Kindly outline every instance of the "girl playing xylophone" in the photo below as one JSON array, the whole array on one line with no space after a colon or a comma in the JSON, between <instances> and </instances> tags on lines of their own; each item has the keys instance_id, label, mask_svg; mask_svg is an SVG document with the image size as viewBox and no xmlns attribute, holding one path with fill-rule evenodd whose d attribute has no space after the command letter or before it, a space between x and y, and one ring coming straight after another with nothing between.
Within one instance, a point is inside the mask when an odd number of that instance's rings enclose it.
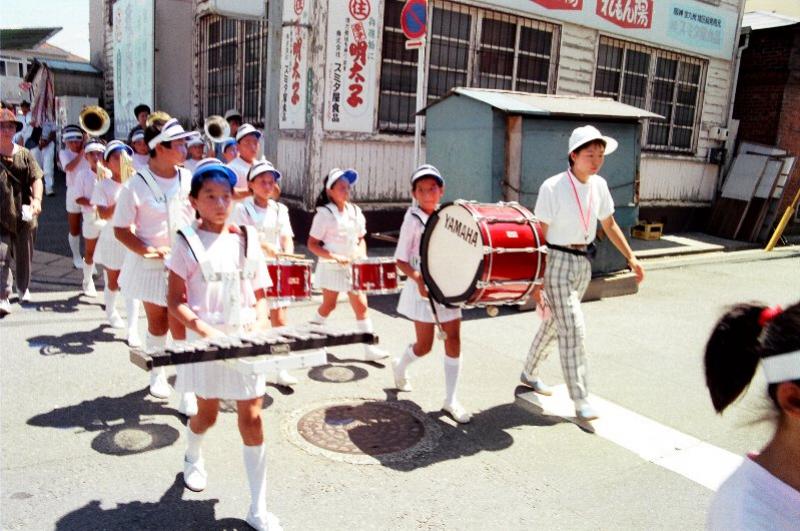
<instances>
[{"instance_id":1,"label":"girl playing xylophone","mask_svg":"<svg viewBox=\"0 0 800 531\"><path fill-rule=\"evenodd\" d=\"M106 146L103 156L106 166L111 173L111 177L99 180L95 183L91 198L92 204L96 206L98 215L105 223L101 230L96 249L95 261L104 267L105 277L104 299L107 318L110 325L114 328L123 328L125 323L116 310L115 305L119 290L118 279L123 262L128 251L114 236L113 225L106 222L113 216L117 201L128 175L123 175L122 156L131 157L133 153L132 149L121 141L113 140ZM138 303L132 311L128 304L128 319L138 319ZM129 330L128 342L138 343L138 338L131 335L131 329L136 333L135 323Z\"/></svg>"},{"instance_id":2,"label":"girl playing xylophone","mask_svg":"<svg viewBox=\"0 0 800 531\"><path fill-rule=\"evenodd\" d=\"M143 303L147 319L147 333L145 343L146 349L161 350L166 344L168 331L172 331L173 339L183 339L183 329L177 321L168 319L164 259L169 253L178 229L190 223L194 216L188 197L192 177L187 170L178 167L186 158L185 140L196 133L184 131L175 118L165 122L158 120L146 128L144 137L150 150L150 159L147 166L139 170L129 181L120 194L113 218L115 237L131 251L126 255L120 276L119 283L126 298L140 299ZM169 398L170 390L164 367L150 371L150 394L158 398ZM193 397L186 395L181 397L180 411L189 414L194 410Z\"/></svg>"},{"instance_id":3,"label":"girl playing xylophone","mask_svg":"<svg viewBox=\"0 0 800 531\"><path fill-rule=\"evenodd\" d=\"M750 303L733 306L717 323L706 346L705 355L705 377L714 408L720 414L740 396L751 383L760 363L767 386L766 390L776 417L775 431L771 440L760 452L748 455L739 467L719 488L713 498L708 512L707 530L796 530L800 524L800 302L785 309Z\"/></svg>"},{"instance_id":4,"label":"girl playing xylophone","mask_svg":"<svg viewBox=\"0 0 800 531\"><path fill-rule=\"evenodd\" d=\"M181 229L182 238L176 242L166 263L169 272L168 289L169 310L190 332L204 338L239 333L266 325L267 304L266 289L271 285L255 229L245 226L240 228L227 223L233 204L233 193L237 178L233 170L216 161L199 164L192 178L190 199L200 218L199 222ZM179 381L178 387L197 394L198 412L189 421L186 432L188 445L184 460L184 482L191 491L203 491L208 483L200 444L205 433L216 421L220 399L237 400L238 424L243 443L244 460L251 493L251 503L246 521L257 530L280 530L278 519L266 510L266 452L261 421L262 397L265 392L264 375L243 375L227 360L189 364Z\"/></svg>"},{"instance_id":5,"label":"girl playing xylophone","mask_svg":"<svg viewBox=\"0 0 800 531\"><path fill-rule=\"evenodd\" d=\"M411 391L407 373L408 366L431 351L434 335L434 318L430 304L435 306L437 316L446 335L444 364L446 396L442 409L460 423L468 423L472 416L461 406L456 397L456 391L460 368L460 331L461 309L445 307L428 299L429 295L420 272L420 244L425 225L430 215L436 210L444 193L444 179L434 166L425 164L419 167L411 177L412 194L419 206L412 206L407 210L401 227L395 256L398 268L407 276L398 304L398 312L414 322L416 342L409 345L403 354L393 362L393 369L396 388L401 391Z\"/></svg>"},{"instance_id":6,"label":"girl playing xylophone","mask_svg":"<svg viewBox=\"0 0 800 531\"><path fill-rule=\"evenodd\" d=\"M268 161L263 160L254 162L246 176L251 196L236 204L231 215L230 223L253 226L258 232L261 247L267 258L276 258L279 253L293 254L294 250L293 234L287 207L271 198L276 194L277 183L281 180L281 173ZM291 301L287 299L271 299L269 303L269 321L274 328L287 325L287 308ZM280 370L276 379L278 384L288 386L295 385L298 381L285 370Z\"/></svg>"},{"instance_id":7,"label":"girl playing xylophone","mask_svg":"<svg viewBox=\"0 0 800 531\"><path fill-rule=\"evenodd\" d=\"M335 309L339 292L347 292L349 299L357 320L356 324L360 332L373 333L372 322L368 315L368 308L366 295L352 291L350 265L354 259L366 257L366 245L364 238L366 231L366 221L359 207L349 202L350 189L359 177L356 170L333 168L324 180L322 191L316 202L317 210L309 233L308 246L309 250L320 258L315 273L315 284L323 291L323 301L310 324L323 326L331 312ZM389 354L373 345L365 345L365 360L371 361L386 358Z\"/></svg>"},{"instance_id":8,"label":"girl playing xylophone","mask_svg":"<svg viewBox=\"0 0 800 531\"><path fill-rule=\"evenodd\" d=\"M89 165L77 175L73 183L74 202L80 205L82 213L82 234L85 241L85 252L84 256L82 289L84 294L94 298L97 294L93 278L96 271L94 263L94 253L101 229L106 222L98 217L96 208L91 201L96 182L107 178L107 170L99 165L105 150L105 145L101 140L93 138L88 141L84 149L84 155Z\"/></svg>"}]
</instances>

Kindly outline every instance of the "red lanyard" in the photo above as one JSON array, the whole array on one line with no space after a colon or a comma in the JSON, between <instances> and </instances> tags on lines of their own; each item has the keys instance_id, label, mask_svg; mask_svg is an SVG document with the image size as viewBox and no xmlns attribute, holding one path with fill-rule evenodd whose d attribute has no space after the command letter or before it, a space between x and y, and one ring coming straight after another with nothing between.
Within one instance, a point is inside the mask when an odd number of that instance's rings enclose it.
<instances>
[{"instance_id":1,"label":"red lanyard","mask_svg":"<svg viewBox=\"0 0 800 531\"><path fill-rule=\"evenodd\" d=\"M588 199L587 197L587 208L585 214L573 180L575 178L569 168L567 171L568 176L580 214L580 219L585 231L585 239L588 244L589 236L589 226L591 217L592 197L592 193L593 189L590 184Z\"/></svg>"}]
</instances>

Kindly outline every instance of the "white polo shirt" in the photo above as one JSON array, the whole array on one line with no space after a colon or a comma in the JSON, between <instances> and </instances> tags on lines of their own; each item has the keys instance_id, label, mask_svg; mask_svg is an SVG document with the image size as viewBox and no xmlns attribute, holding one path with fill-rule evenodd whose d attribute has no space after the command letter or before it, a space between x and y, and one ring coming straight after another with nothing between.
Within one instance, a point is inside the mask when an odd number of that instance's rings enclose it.
<instances>
[{"instance_id":1,"label":"white polo shirt","mask_svg":"<svg viewBox=\"0 0 800 531\"><path fill-rule=\"evenodd\" d=\"M606 181L598 175L592 175L586 183L581 183L577 178L571 177L566 171L549 178L541 185L533 214L541 221L548 225L547 234L547 242L555 245L588 244L595 239L598 220L605 220L614 213L614 204ZM588 225L584 225L588 215ZM569 180L574 184L574 190Z\"/></svg>"},{"instance_id":2,"label":"white polo shirt","mask_svg":"<svg viewBox=\"0 0 800 531\"><path fill-rule=\"evenodd\" d=\"M233 160L226 165L235 172L237 176L237 183L235 188L242 189L248 189L247 179L247 175L252 165L244 160L239 155Z\"/></svg>"}]
</instances>

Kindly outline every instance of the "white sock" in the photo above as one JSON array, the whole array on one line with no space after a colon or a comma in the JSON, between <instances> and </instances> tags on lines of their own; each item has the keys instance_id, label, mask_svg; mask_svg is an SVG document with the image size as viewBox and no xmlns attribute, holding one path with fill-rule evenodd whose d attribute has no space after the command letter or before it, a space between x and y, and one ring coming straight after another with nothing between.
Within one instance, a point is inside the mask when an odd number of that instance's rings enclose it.
<instances>
[{"instance_id":1,"label":"white sock","mask_svg":"<svg viewBox=\"0 0 800 531\"><path fill-rule=\"evenodd\" d=\"M69 233L68 238L69 246L74 260L75 259L81 259L80 248L80 236L78 235L74 236Z\"/></svg>"},{"instance_id":2,"label":"white sock","mask_svg":"<svg viewBox=\"0 0 800 531\"><path fill-rule=\"evenodd\" d=\"M414 353L413 349L414 345L410 344L398 360L397 367L399 371L405 372L408 366L415 361L416 361L420 358Z\"/></svg>"},{"instance_id":3,"label":"white sock","mask_svg":"<svg viewBox=\"0 0 800 531\"><path fill-rule=\"evenodd\" d=\"M356 326L358 331L366 333L373 333L373 325L370 317L363 320L356 321Z\"/></svg>"},{"instance_id":4,"label":"white sock","mask_svg":"<svg viewBox=\"0 0 800 531\"><path fill-rule=\"evenodd\" d=\"M251 500L250 513L259 518L266 519L267 510L266 505L266 445L262 443L261 445L253 446L243 445L243 452L244 462L251 494Z\"/></svg>"},{"instance_id":5,"label":"white sock","mask_svg":"<svg viewBox=\"0 0 800 531\"><path fill-rule=\"evenodd\" d=\"M108 317L109 317L115 313L116 309L115 307L117 298L119 291L112 291L106 287L104 289L104 294L105 310Z\"/></svg>"},{"instance_id":6,"label":"white sock","mask_svg":"<svg viewBox=\"0 0 800 531\"><path fill-rule=\"evenodd\" d=\"M327 321L327 317L324 317L317 311L311 321L309 322L320 325L324 325Z\"/></svg>"},{"instance_id":7,"label":"white sock","mask_svg":"<svg viewBox=\"0 0 800 531\"><path fill-rule=\"evenodd\" d=\"M205 434L197 434L192 431L188 422L186 427L187 447L185 455L187 461L191 463L197 462L201 457L201 444Z\"/></svg>"},{"instance_id":8,"label":"white sock","mask_svg":"<svg viewBox=\"0 0 800 531\"><path fill-rule=\"evenodd\" d=\"M88 286L89 283L93 283L92 275L94 266L93 264L88 264L84 263L83 270L83 280L84 284Z\"/></svg>"},{"instance_id":9,"label":"white sock","mask_svg":"<svg viewBox=\"0 0 800 531\"><path fill-rule=\"evenodd\" d=\"M454 403L456 399L456 391L460 369L460 358L453 358L445 355L444 360L444 366L446 389L446 400L448 404Z\"/></svg>"},{"instance_id":10,"label":"white sock","mask_svg":"<svg viewBox=\"0 0 800 531\"><path fill-rule=\"evenodd\" d=\"M128 329L129 331L134 330L134 331L138 330L138 326L139 312L140 301L136 299L125 297L126 319L127 317Z\"/></svg>"},{"instance_id":11,"label":"white sock","mask_svg":"<svg viewBox=\"0 0 800 531\"><path fill-rule=\"evenodd\" d=\"M155 351L163 350L166 345L168 335L156 336L152 334L148 331L146 335L145 342L145 346L148 351L152 350ZM161 369L163 370L163 366Z\"/></svg>"}]
</instances>

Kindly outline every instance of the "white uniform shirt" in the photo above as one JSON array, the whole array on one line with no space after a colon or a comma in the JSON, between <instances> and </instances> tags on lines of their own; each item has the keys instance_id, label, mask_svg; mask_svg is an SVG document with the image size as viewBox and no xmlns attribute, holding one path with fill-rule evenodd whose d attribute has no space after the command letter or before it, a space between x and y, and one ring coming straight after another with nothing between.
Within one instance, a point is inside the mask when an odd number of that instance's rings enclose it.
<instances>
[{"instance_id":1,"label":"white uniform shirt","mask_svg":"<svg viewBox=\"0 0 800 531\"><path fill-rule=\"evenodd\" d=\"M744 460L739 468L722 484L712 500L707 516L707 528L712 531L745 530L784 531L800 529L800 492L778 479L765 469L748 457Z\"/></svg>"},{"instance_id":2,"label":"white uniform shirt","mask_svg":"<svg viewBox=\"0 0 800 531\"><path fill-rule=\"evenodd\" d=\"M401 226L394 259L409 263L414 270L420 271L420 245L423 232L429 216L424 211L417 207L411 206L406 212Z\"/></svg>"},{"instance_id":3,"label":"white uniform shirt","mask_svg":"<svg viewBox=\"0 0 800 531\"><path fill-rule=\"evenodd\" d=\"M75 176L73 187L73 195L75 199L82 198L86 198L91 201L97 179L96 173L88 167ZM95 212L95 208L94 205L87 206L81 203L80 207L83 214L87 216L93 216Z\"/></svg>"},{"instance_id":4,"label":"white uniform shirt","mask_svg":"<svg viewBox=\"0 0 800 531\"><path fill-rule=\"evenodd\" d=\"M193 173L197 165L200 161L195 159L187 158L183 165L186 169Z\"/></svg>"},{"instance_id":5,"label":"white uniform shirt","mask_svg":"<svg viewBox=\"0 0 800 531\"><path fill-rule=\"evenodd\" d=\"M287 236L293 238L294 234L291 225L287 206L269 199L267 208L262 208L256 205L252 197L248 197L235 205L229 220L230 224L243 225L250 225L256 228L259 234L261 242L270 244L280 248L281 238Z\"/></svg>"},{"instance_id":6,"label":"white uniform shirt","mask_svg":"<svg viewBox=\"0 0 800 531\"><path fill-rule=\"evenodd\" d=\"M113 219L113 226L122 228L135 225L136 234L145 244L157 247L170 246L172 236L170 230L174 232L191 222L194 218L194 210L189 203L188 196L191 186L191 177L185 169L180 169L175 178L165 179L150 173L169 203L174 198L179 204L179 219L168 221L167 205L160 202L140 174L135 174L129 179L119 196Z\"/></svg>"},{"instance_id":7,"label":"white uniform shirt","mask_svg":"<svg viewBox=\"0 0 800 531\"><path fill-rule=\"evenodd\" d=\"M149 162L149 155L142 155L135 152L132 156L132 165L136 171L138 171L143 168L148 166Z\"/></svg>"},{"instance_id":8,"label":"white uniform shirt","mask_svg":"<svg viewBox=\"0 0 800 531\"><path fill-rule=\"evenodd\" d=\"M75 153L66 148L59 151L59 161L62 169L66 175L66 186L69 188L73 186L76 176L84 170L89 168L89 163L83 156L83 152ZM78 155L82 159L75 168L74 170L70 171L66 170L67 165L71 163Z\"/></svg>"},{"instance_id":9,"label":"white uniform shirt","mask_svg":"<svg viewBox=\"0 0 800 531\"><path fill-rule=\"evenodd\" d=\"M341 213L333 202L323 207L318 207L308 235L323 242L325 249L333 253L348 256L353 256L357 250L359 241L366 233L366 221L360 208L353 204L348 202Z\"/></svg>"},{"instance_id":10,"label":"white uniform shirt","mask_svg":"<svg viewBox=\"0 0 800 531\"><path fill-rule=\"evenodd\" d=\"M534 211L535 216L542 222L548 224L547 241L552 244L565 246L572 244L588 244L595 239L598 220L605 220L614 213L614 204L605 179L593 174L585 184L563 172L547 179L540 187ZM589 209L588 235L583 223ZM575 191L580 201L580 210L575 195ZM576 187L574 192L570 182L570 178ZM581 209L584 217L582 221Z\"/></svg>"},{"instance_id":11,"label":"white uniform shirt","mask_svg":"<svg viewBox=\"0 0 800 531\"><path fill-rule=\"evenodd\" d=\"M235 172L237 176L237 183L235 188L240 189L248 189L247 175L252 165L244 160L239 156L226 165Z\"/></svg>"},{"instance_id":12,"label":"white uniform shirt","mask_svg":"<svg viewBox=\"0 0 800 531\"><path fill-rule=\"evenodd\" d=\"M101 179L95 183L91 199L92 204L97 206L108 207L114 206L117 202L120 194L123 188L123 184L119 183L110 177L106 179Z\"/></svg>"},{"instance_id":13,"label":"white uniform shirt","mask_svg":"<svg viewBox=\"0 0 800 531\"><path fill-rule=\"evenodd\" d=\"M54 172L54 158L55 142L49 142L43 149L38 145L31 150L31 154L33 155L43 172L43 176L45 184L53 182Z\"/></svg>"},{"instance_id":14,"label":"white uniform shirt","mask_svg":"<svg viewBox=\"0 0 800 531\"><path fill-rule=\"evenodd\" d=\"M186 241L178 237L169 257L165 262L166 267L185 280L187 288L187 305L203 319L215 324L220 324L218 317L223 315L226 296L222 282L206 282L199 265ZM206 251L206 255L215 273L226 273L241 271L245 258L245 245L243 236L225 230L220 233L208 232L195 227L196 232ZM258 261L256 276L252 280L244 278L241 280L242 306L247 309L253 309L256 304L255 290L268 288L272 285L262 253L256 253L254 259Z\"/></svg>"}]
</instances>

